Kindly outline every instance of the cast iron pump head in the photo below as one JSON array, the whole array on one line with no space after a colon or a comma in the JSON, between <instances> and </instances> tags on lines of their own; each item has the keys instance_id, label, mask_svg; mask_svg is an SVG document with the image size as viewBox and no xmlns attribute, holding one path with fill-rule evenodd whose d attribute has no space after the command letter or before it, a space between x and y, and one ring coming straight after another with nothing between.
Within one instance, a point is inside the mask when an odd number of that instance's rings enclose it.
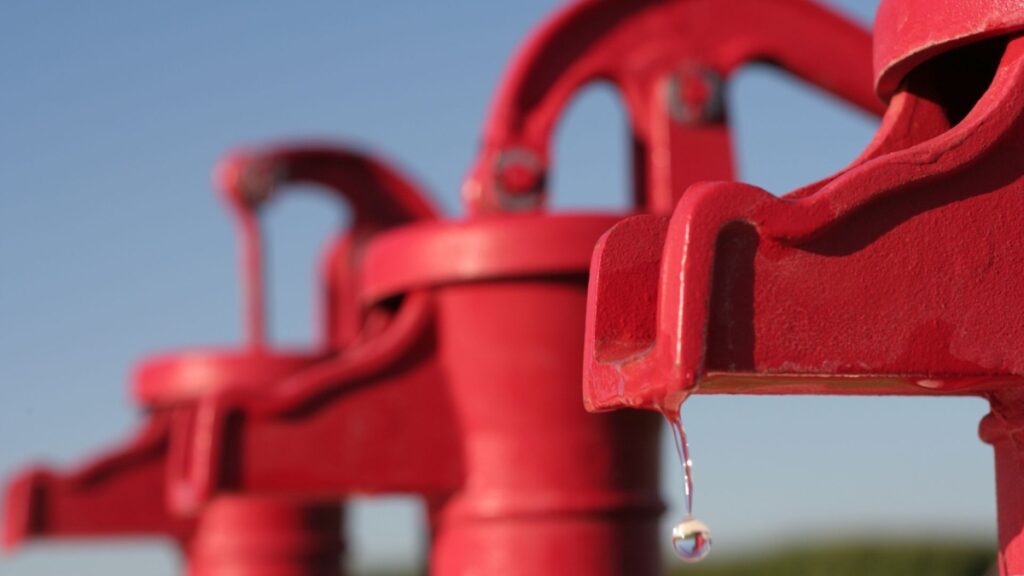
<instances>
[{"instance_id":1,"label":"cast iron pump head","mask_svg":"<svg viewBox=\"0 0 1024 576\"><path fill-rule=\"evenodd\" d=\"M830 178L778 198L751 185L709 182L688 187L670 219L639 217L621 223L604 236L594 253L587 324L584 397L589 410L637 407L672 412L691 393L978 395L989 398L993 411L982 423L982 437L996 447L1002 574L1024 572L1021 534L1024 510L1018 493L1024 479L1019 441L1023 427L1024 363L1021 279L1024 275L1024 173L1018 160L1024 148L1024 1L885 0L878 13L875 37L876 90L889 106L876 138L853 166Z\"/></svg>"}]
</instances>

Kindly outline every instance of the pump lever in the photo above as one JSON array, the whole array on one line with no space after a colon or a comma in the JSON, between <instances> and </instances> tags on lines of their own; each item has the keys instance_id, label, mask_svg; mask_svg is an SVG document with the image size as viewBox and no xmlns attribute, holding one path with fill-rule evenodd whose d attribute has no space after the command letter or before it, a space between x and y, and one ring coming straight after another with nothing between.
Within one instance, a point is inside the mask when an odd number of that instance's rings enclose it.
<instances>
[{"instance_id":1,"label":"pump lever","mask_svg":"<svg viewBox=\"0 0 1024 576\"><path fill-rule=\"evenodd\" d=\"M365 240L376 231L418 220L437 218L437 212L412 180L377 157L346 146L311 142L282 144L234 151L221 161L216 172L216 184L238 222L242 253L246 330L250 346L258 349L265 346L264 257L258 215L265 205L292 184L318 184L333 196L351 206L352 221L346 238L335 243L325 262L327 330L326 343L333 348L342 347L354 338L362 322L352 309L341 314L339 300L349 299L348 306L352 306L352 268Z\"/></svg>"},{"instance_id":2,"label":"pump lever","mask_svg":"<svg viewBox=\"0 0 1024 576\"><path fill-rule=\"evenodd\" d=\"M8 484L4 501L3 545L11 550L30 539L63 537L134 536L140 537L153 536L169 537L183 545L194 528L190 520L174 516L165 508L162 488L164 467L162 457L168 438L168 418L155 415L132 439L102 456L91 460L82 466L67 472L40 467L29 468Z\"/></svg>"},{"instance_id":3,"label":"pump lever","mask_svg":"<svg viewBox=\"0 0 1024 576\"><path fill-rule=\"evenodd\" d=\"M733 179L732 160L724 100L725 82L740 67L760 61L777 66L873 115L885 110L871 90L870 35L859 26L809 0L583 0L569 5L544 23L517 54L498 91L484 127L482 148L462 190L471 212L535 209L544 204L546 177L551 164L550 143L552 132L568 102L581 88L594 82L610 83L623 97L633 139L637 209L667 215L687 185L698 181Z\"/></svg>"}]
</instances>

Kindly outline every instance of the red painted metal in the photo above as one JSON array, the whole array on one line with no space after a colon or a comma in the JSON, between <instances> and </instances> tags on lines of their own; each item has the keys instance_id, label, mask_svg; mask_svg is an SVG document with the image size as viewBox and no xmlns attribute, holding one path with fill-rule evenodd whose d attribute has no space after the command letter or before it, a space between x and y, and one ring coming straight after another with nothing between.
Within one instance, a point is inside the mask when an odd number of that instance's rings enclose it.
<instances>
[{"instance_id":1,"label":"red painted metal","mask_svg":"<svg viewBox=\"0 0 1024 576\"><path fill-rule=\"evenodd\" d=\"M257 215L260 207L273 198L276 191L288 184L315 184L349 204L352 220L348 237L333 242L326 256L322 273L325 289L323 314L325 318L323 344L330 349L342 348L353 341L362 328L364 319L355 298L353 275L367 239L381 229L402 225L421 219L434 219L436 214L419 187L408 177L376 158L344 147L313 143L303 143L268 149L234 152L218 166L216 180L225 200L236 216L242 245L246 325L250 349L265 348L263 281L263 251Z\"/></svg>"},{"instance_id":2,"label":"red painted metal","mask_svg":"<svg viewBox=\"0 0 1024 576\"><path fill-rule=\"evenodd\" d=\"M578 397L587 266L595 240L619 217L589 214L554 216L536 212L511 216L506 212L538 207L547 162L547 138L566 100L583 82L603 76L620 82L638 127L637 150L647 155L662 189L639 184L639 206L668 208L670 186L703 177L731 175L730 151L720 104L720 78L748 60L768 59L872 111L881 108L871 92L867 34L810 3L786 0L768 12L760 2L668 2L580 2L555 17L528 43L504 84L487 127L484 148L464 190L473 218L465 221L411 225L374 237L365 254L359 294L378 323L343 354L263 388L203 398L192 420L184 419L171 440L191 455L176 467L171 489L180 510L193 510L225 494L265 494L340 497L355 493L409 493L427 496L433 536L430 571L435 574L652 574L658 572L657 417L637 414L586 416ZM810 44L828 55L810 59Z\"/></svg>"},{"instance_id":3,"label":"red painted metal","mask_svg":"<svg viewBox=\"0 0 1024 576\"><path fill-rule=\"evenodd\" d=\"M670 213L684 187L695 181L731 179L733 174L723 83L742 66L757 62L770 63L870 113L880 114L884 109L871 90L870 36L855 24L809 0L618 0L576 2L568 5L542 25L517 54L498 91L484 129L483 147L463 187L463 197L475 213L538 208L543 205L546 176L551 163L550 137L566 105L580 89L597 81L614 86L623 99L633 143L636 205L643 212Z\"/></svg>"},{"instance_id":4,"label":"red painted metal","mask_svg":"<svg viewBox=\"0 0 1024 576\"><path fill-rule=\"evenodd\" d=\"M191 519L173 515L167 511L164 501L165 452L169 423L166 415L156 415L144 425L138 434L124 445L72 472L58 473L41 467L27 470L10 481L5 498L3 545L10 549L30 539L40 538L127 537L166 537L184 546L192 534L193 524Z\"/></svg>"},{"instance_id":5,"label":"red painted metal","mask_svg":"<svg viewBox=\"0 0 1024 576\"><path fill-rule=\"evenodd\" d=\"M933 0L901 0L882 2L876 15L874 62L877 92L886 100L895 94L908 73L922 63L951 49L988 38L1020 31L1024 26L1021 16L1024 6L1022 0L961 0L954 2L937 2Z\"/></svg>"},{"instance_id":6,"label":"red painted metal","mask_svg":"<svg viewBox=\"0 0 1024 576\"><path fill-rule=\"evenodd\" d=\"M173 537L185 550L191 576L230 574L289 576L339 573L342 551L341 510L337 502L246 495L224 496L186 514L176 505L173 477L192 449L171 443L173 429L203 424L205 413L197 409L204 398L245 390L258 390L288 375L335 358L356 341L362 326L373 327L373 320L363 314L355 297L353 269L358 265L368 237L387 227L435 216L433 210L410 180L372 157L340 147L318 144L297 144L235 153L221 164L217 179L241 226L248 345L247 349L199 350L148 359L135 373L134 393L150 416L139 438L69 475L37 469L22 475L8 489L5 519L5 543L11 547L30 537L165 535ZM306 183L317 184L351 204L353 219L348 235L333 241L323 268L326 324L321 344L309 351L280 351L267 345L263 323L261 240L256 212L287 184Z\"/></svg>"},{"instance_id":7,"label":"red painted metal","mask_svg":"<svg viewBox=\"0 0 1024 576\"><path fill-rule=\"evenodd\" d=\"M588 255L600 232L614 222L613 217L588 215L527 215L408 227L380 237L367 251L365 283L366 296L374 300L413 289L427 289L436 301L438 356L461 441L458 454L463 472L457 490L438 513L431 565L433 574L654 574L659 568L657 517L661 510L658 488L658 420L639 414L588 416L579 401L580 356ZM434 263L422 277L408 274L408 266L425 261ZM479 258L508 254L510 258Z\"/></svg>"},{"instance_id":8,"label":"red painted metal","mask_svg":"<svg viewBox=\"0 0 1024 576\"><path fill-rule=\"evenodd\" d=\"M218 498L202 512L188 555L188 572L190 576L250 575L255 576L331 576L339 574L340 557L344 550L339 535L341 511L338 506L313 506L289 500L244 496Z\"/></svg>"},{"instance_id":9,"label":"red painted metal","mask_svg":"<svg viewBox=\"0 0 1024 576\"><path fill-rule=\"evenodd\" d=\"M1014 2L932 2L885 0L880 11L877 34L878 91L891 102L878 135L859 160L839 175L779 198L755 187L736 183L703 183L688 187L671 218L637 217L620 223L601 239L594 255L587 322L584 395L589 410L635 407L671 412L691 393L772 394L979 395L990 399L993 412L982 421L981 436L996 447L1001 574L1024 573L1024 510L1020 442L1024 356L1016 344L1024 335L1022 310L1024 176L1016 159L1024 150L1024 39L1017 32L994 38L993 34L1024 28L1024 11Z\"/></svg>"}]
</instances>

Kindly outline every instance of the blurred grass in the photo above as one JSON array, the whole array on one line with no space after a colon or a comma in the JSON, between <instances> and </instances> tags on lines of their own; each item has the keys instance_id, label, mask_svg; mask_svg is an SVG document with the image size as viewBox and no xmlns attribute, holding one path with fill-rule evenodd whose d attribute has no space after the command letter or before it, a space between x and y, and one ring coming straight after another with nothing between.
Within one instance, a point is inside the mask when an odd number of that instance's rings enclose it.
<instances>
[{"instance_id":1,"label":"blurred grass","mask_svg":"<svg viewBox=\"0 0 1024 576\"><path fill-rule=\"evenodd\" d=\"M748 558L693 565L681 565L675 562L669 562L670 573L674 576L862 576L985 576L995 563L996 553L994 548L982 545L937 543L902 543L896 544L848 543L808 547L794 547L776 553L752 556Z\"/></svg>"},{"instance_id":2,"label":"blurred grass","mask_svg":"<svg viewBox=\"0 0 1024 576\"><path fill-rule=\"evenodd\" d=\"M672 576L984 576L997 573L993 569L997 552L993 547L971 544L955 544L938 542L885 544L865 543L847 543L788 548L776 553L753 555L738 559L718 559L701 564L687 565L670 559L665 562L665 574ZM410 570L385 570L365 572L360 576L420 576L424 571Z\"/></svg>"}]
</instances>

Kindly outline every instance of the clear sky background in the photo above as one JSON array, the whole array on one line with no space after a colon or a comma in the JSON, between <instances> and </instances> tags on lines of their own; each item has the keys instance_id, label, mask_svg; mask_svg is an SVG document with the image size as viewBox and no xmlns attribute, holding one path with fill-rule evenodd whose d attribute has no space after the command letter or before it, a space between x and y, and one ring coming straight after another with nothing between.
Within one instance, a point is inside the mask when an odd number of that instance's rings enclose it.
<instances>
[{"instance_id":1,"label":"clear sky background","mask_svg":"<svg viewBox=\"0 0 1024 576\"><path fill-rule=\"evenodd\" d=\"M210 167L231 146L306 136L342 139L384 153L418 177L449 214L458 214L459 182L472 160L486 108L505 63L526 33L559 3L552 0L457 2L358 2L5 2L0 5L0 475L7 475L31 459L71 465L126 435L139 419L125 388L132 363L152 352L194 345L238 343L240 335L236 245L231 222L210 187ZM987 407L980 399L694 398L684 408L695 464L695 510L715 531L715 557L725 558L787 543L855 535L994 538L993 458L975 430ZM875 130L874 120L770 70L754 67L737 75L729 94L741 178L780 193L833 172L853 159ZM599 87L581 95L560 127L553 187L556 207L623 207L627 196L624 118L612 93ZM317 248L340 221L335 205L316 195L293 195L272 209L274 334L282 343L310 342L314 333L313 274ZM37 545L0 562L1 576L129 573L148 576L177 574L174 552L160 543ZM356 566L422 558L422 510L411 500L358 501L348 525ZM666 526L682 514L681 473L665 441ZM876 0L833 0L829 3L868 26Z\"/></svg>"}]
</instances>

